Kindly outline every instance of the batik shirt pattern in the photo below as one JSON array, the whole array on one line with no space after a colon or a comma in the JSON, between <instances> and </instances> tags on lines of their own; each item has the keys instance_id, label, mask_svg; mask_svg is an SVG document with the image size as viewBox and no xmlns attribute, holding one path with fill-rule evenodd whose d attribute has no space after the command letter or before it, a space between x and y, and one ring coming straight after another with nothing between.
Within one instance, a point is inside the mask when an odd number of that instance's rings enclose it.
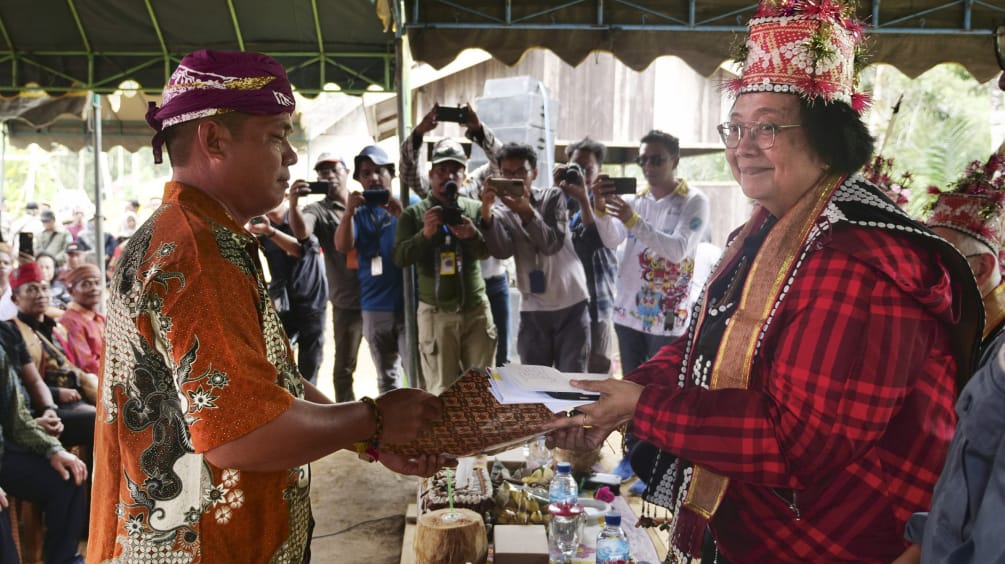
<instances>
[{"instance_id":1,"label":"batik shirt pattern","mask_svg":"<svg viewBox=\"0 0 1005 564\"><path fill-rule=\"evenodd\" d=\"M247 472L213 466L203 453L252 432L281 415L304 390L263 280L254 238L232 219L217 202L196 189L176 183L167 184L162 207L130 239L110 291L106 338L106 355L95 435L95 464L88 562L301 562L308 539L309 504L309 468L305 466L277 472Z\"/></svg>"}]
</instances>

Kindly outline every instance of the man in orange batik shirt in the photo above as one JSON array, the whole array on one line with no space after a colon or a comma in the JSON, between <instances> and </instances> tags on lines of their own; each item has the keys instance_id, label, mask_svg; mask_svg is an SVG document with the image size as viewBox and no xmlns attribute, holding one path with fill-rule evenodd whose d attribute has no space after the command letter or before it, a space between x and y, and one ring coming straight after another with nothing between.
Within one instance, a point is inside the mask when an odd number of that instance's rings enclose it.
<instances>
[{"instance_id":1,"label":"man in orange batik shirt","mask_svg":"<svg viewBox=\"0 0 1005 564\"><path fill-rule=\"evenodd\" d=\"M249 220L278 206L290 184L289 167L298 160L290 144L294 99L283 66L259 53L198 51L184 58L164 91L164 106L148 111L148 120L155 129L154 152L157 161L165 144L172 163L172 180L166 184L162 207L130 238L110 289L104 368L100 387L88 562L300 562L306 560L312 527L308 463L336 450L348 447L397 471L430 476L445 460L437 456L409 459L380 451L380 442L406 443L441 414L438 399L420 390L396 390L375 400L334 404L297 372L288 342L269 297L260 266L256 239L243 227Z\"/></svg>"}]
</instances>

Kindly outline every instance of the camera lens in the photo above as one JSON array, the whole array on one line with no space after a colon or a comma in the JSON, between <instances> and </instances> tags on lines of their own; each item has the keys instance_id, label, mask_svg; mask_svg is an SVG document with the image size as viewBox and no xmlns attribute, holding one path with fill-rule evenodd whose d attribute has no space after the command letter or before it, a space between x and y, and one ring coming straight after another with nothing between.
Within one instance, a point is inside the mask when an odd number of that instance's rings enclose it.
<instances>
[{"instance_id":1,"label":"camera lens","mask_svg":"<svg viewBox=\"0 0 1005 564\"><path fill-rule=\"evenodd\" d=\"M458 193L459 188L456 182L449 180L444 185L444 195L448 201L453 201L457 199Z\"/></svg>"},{"instance_id":2,"label":"camera lens","mask_svg":"<svg viewBox=\"0 0 1005 564\"><path fill-rule=\"evenodd\" d=\"M565 177L565 182L572 184L581 184L583 181L583 173L582 169L578 164L572 163L566 168Z\"/></svg>"}]
</instances>

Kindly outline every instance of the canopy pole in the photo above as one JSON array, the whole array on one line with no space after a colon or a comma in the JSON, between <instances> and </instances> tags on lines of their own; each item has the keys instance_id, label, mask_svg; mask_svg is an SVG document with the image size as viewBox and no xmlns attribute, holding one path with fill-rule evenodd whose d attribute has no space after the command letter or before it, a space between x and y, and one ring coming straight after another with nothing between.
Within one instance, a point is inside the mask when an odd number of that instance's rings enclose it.
<instances>
[{"instance_id":1,"label":"canopy pole","mask_svg":"<svg viewBox=\"0 0 1005 564\"><path fill-rule=\"evenodd\" d=\"M8 131L8 120L3 120L0 124L0 135L2 135L2 141L0 141L0 242L5 240L3 236L2 223L5 206L5 182L6 160L7 141Z\"/></svg>"},{"instance_id":2,"label":"canopy pole","mask_svg":"<svg viewBox=\"0 0 1005 564\"><path fill-rule=\"evenodd\" d=\"M412 126L410 73L412 60L407 34L405 32L405 8L403 0L395 0L391 2L395 23L395 47L396 63L395 68L397 123L397 138L400 144L408 135ZM417 310L415 279L415 268L413 264L403 271L403 283L405 302L405 331L408 350L406 369L410 387L423 387L424 381L418 377L420 373L416 316ZM400 200L406 208L409 201L409 189L406 183L400 183Z\"/></svg>"},{"instance_id":3,"label":"canopy pole","mask_svg":"<svg viewBox=\"0 0 1005 564\"><path fill-rule=\"evenodd\" d=\"M91 92L91 101L93 121L92 130L92 143L94 158L94 193L95 215L95 254L102 288L107 288L106 272L102 201L103 196L101 166L102 140L101 100L99 94ZM101 312L105 312L105 292L103 292L99 306Z\"/></svg>"}]
</instances>

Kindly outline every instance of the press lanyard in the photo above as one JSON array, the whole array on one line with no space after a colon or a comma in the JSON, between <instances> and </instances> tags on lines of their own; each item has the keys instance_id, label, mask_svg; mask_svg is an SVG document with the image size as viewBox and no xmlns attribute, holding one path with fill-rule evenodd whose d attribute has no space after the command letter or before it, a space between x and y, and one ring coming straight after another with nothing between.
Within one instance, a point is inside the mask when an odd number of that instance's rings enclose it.
<instances>
[{"instance_id":1,"label":"press lanyard","mask_svg":"<svg viewBox=\"0 0 1005 564\"><path fill-rule=\"evenodd\" d=\"M460 298L457 307L451 312L455 313L461 311L465 298L464 280L462 275L462 253L456 251L452 236L444 225L443 229L446 233L443 243L437 247L436 254L434 278L434 295L437 309L443 310L440 303L440 288L441 276L456 276L460 287Z\"/></svg>"}]
</instances>

